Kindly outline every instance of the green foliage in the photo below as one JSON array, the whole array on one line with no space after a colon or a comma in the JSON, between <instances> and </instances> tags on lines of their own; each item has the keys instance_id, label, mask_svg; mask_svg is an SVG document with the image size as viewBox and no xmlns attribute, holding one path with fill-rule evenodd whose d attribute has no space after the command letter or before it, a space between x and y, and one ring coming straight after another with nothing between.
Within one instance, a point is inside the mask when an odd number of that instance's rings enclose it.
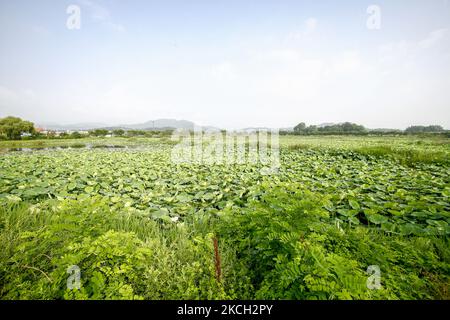
<instances>
[{"instance_id":1,"label":"green foliage","mask_svg":"<svg viewBox=\"0 0 450 320\"><path fill-rule=\"evenodd\" d=\"M130 136L143 136L145 135L145 131L143 130L129 130L128 132L127 130L127 135Z\"/></svg>"},{"instance_id":2,"label":"green foliage","mask_svg":"<svg viewBox=\"0 0 450 320\"><path fill-rule=\"evenodd\" d=\"M445 130L442 126L438 125L432 125L428 126L411 126L406 129L405 130L406 133L434 133L445 132Z\"/></svg>"},{"instance_id":3,"label":"green foliage","mask_svg":"<svg viewBox=\"0 0 450 320\"><path fill-rule=\"evenodd\" d=\"M294 134L307 135L339 135L343 134L350 135L369 134L374 135L388 135L411 134L421 134L434 133L443 134L448 133L441 125L420 126L411 126L404 130L392 129L367 129L363 126L348 122L337 124L328 124L321 126L311 125L307 126L303 121L294 127ZM283 134L289 134L289 132L283 132Z\"/></svg>"},{"instance_id":4,"label":"green foliage","mask_svg":"<svg viewBox=\"0 0 450 320\"><path fill-rule=\"evenodd\" d=\"M140 280L141 272L145 269L152 252L149 248L144 247L142 242L132 233L126 233L113 231L109 231L94 240L89 237L83 239L82 243L75 243L67 247L68 254L63 255L55 264L58 268L50 274L56 283L56 288L63 288L67 280L66 266L77 265L83 272L83 281L80 290L72 290L66 289L64 296L65 298L88 299L138 299L142 297L135 293L136 289L132 286Z\"/></svg>"},{"instance_id":5,"label":"green foliage","mask_svg":"<svg viewBox=\"0 0 450 320\"><path fill-rule=\"evenodd\" d=\"M410 165L414 165L418 163L449 163L450 160L445 152L436 151L428 150L426 151L410 149L395 149L389 146L372 146L368 147L361 147L356 150L360 154L379 157L390 157L399 160L403 164Z\"/></svg>"},{"instance_id":6,"label":"green foliage","mask_svg":"<svg viewBox=\"0 0 450 320\"><path fill-rule=\"evenodd\" d=\"M363 272L357 268L358 263L349 258L345 258L329 252L321 245L327 238L322 233L324 223L330 223L330 217L328 213L323 207L327 202L326 198L318 196L308 191L298 189L287 184L283 184L263 196L261 200L252 202L249 207L240 212L228 212L223 215L218 227L222 236L233 238L239 254L247 263L248 269L252 271L252 283L256 289L255 297L259 299L293 299L364 298L365 290Z\"/></svg>"},{"instance_id":7,"label":"green foliage","mask_svg":"<svg viewBox=\"0 0 450 320\"><path fill-rule=\"evenodd\" d=\"M228 248L221 248L224 277L221 283L217 283L214 272L212 238L211 234L195 234L183 224L173 225L162 224L142 214L129 215L110 209L104 199L96 197L82 200L48 201L34 206L6 203L0 206L0 241L3 247L0 257L0 298L6 299L228 299L246 296L245 276L242 271L231 268L237 264L233 251ZM81 269L81 290L71 290L67 289L67 268L74 265Z\"/></svg>"},{"instance_id":8,"label":"green foliage","mask_svg":"<svg viewBox=\"0 0 450 320\"><path fill-rule=\"evenodd\" d=\"M89 134L93 136L98 137L106 136L109 132L108 130L104 129L96 129L89 132Z\"/></svg>"},{"instance_id":9,"label":"green foliage","mask_svg":"<svg viewBox=\"0 0 450 320\"><path fill-rule=\"evenodd\" d=\"M34 133L34 124L28 121L25 121L19 118L15 117L8 117L0 119L0 135L4 135L10 140L18 140L21 138L21 134L26 133L30 133L30 134Z\"/></svg>"},{"instance_id":10,"label":"green foliage","mask_svg":"<svg viewBox=\"0 0 450 320\"><path fill-rule=\"evenodd\" d=\"M258 299L427 299L431 298L448 299L446 288L450 279L448 275L450 264L447 238L407 238L400 236L387 236L381 228L371 229L337 222L328 212L330 197L315 194L303 189L284 184L271 189L258 201L254 201L244 210L237 212L224 212L216 228L222 236L233 240L232 245L238 247L238 254L245 263L251 274L252 285L256 288L255 297ZM382 270L382 288L378 290L369 290L366 284L368 277L366 270L369 265L379 265Z\"/></svg>"},{"instance_id":11,"label":"green foliage","mask_svg":"<svg viewBox=\"0 0 450 320\"><path fill-rule=\"evenodd\" d=\"M114 136L123 136L125 133L126 132L122 129L116 129L118 130L113 130L113 132L112 132Z\"/></svg>"},{"instance_id":12,"label":"green foliage","mask_svg":"<svg viewBox=\"0 0 450 320\"><path fill-rule=\"evenodd\" d=\"M299 132L305 131L306 127L306 124L303 122L300 123L294 127L294 131Z\"/></svg>"},{"instance_id":13,"label":"green foliage","mask_svg":"<svg viewBox=\"0 0 450 320\"><path fill-rule=\"evenodd\" d=\"M352 134L365 133L366 129L361 125L353 124L355 123L346 122L339 124L331 124L319 127L314 125L306 126L304 122L298 124L298 125L294 127L294 132L298 134Z\"/></svg>"},{"instance_id":14,"label":"green foliage","mask_svg":"<svg viewBox=\"0 0 450 320\"><path fill-rule=\"evenodd\" d=\"M83 135L80 133L76 131L74 133L73 131L70 135L70 138L74 139L78 139L83 138Z\"/></svg>"}]
</instances>

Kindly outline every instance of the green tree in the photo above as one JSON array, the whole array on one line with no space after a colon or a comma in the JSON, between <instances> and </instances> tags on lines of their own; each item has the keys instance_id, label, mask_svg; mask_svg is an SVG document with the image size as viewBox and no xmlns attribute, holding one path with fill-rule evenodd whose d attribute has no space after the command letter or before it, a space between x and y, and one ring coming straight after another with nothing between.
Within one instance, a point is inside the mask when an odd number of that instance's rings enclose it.
<instances>
[{"instance_id":1,"label":"green tree","mask_svg":"<svg viewBox=\"0 0 450 320\"><path fill-rule=\"evenodd\" d=\"M366 131L365 127L361 125L356 124L349 122L343 122L345 123L328 125L323 127L318 128L318 131L322 133L333 134L342 134L342 133L346 134L361 133Z\"/></svg>"},{"instance_id":2,"label":"green tree","mask_svg":"<svg viewBox=\"0 0 450 320\"><path fill-rule=\"evenodd\" d=\"M417 125L416 126L412 126L408 127L405 131L407 133L430 133L445 132L445 130L442 126L438 125L423 126Z\"/></svg>"},{"instance_id":3,"label":"green tree","mask_svg":"<svg viewBox=\"0 0 450 320\"><path fill-rule=\"evenodd\" d=\"M70 137L74 139L78 139L83 137L82 134L81 134L77 131L73 132L72 132L70 136Z\"/></svg>"},{"instance_id":4,"label":"green tree","mask_svg":"<svg viewBox=\"0 0 450 320\"><path fill-rule=\"evenodd\" d=\"M90 134L94 136L106 136L109 132L108 130L104 129L95 129L97 130L90 131Z\"/></svg>"},{"instance_id":5,"label":"green tree","mask_svg":"<svg viewBox=\"0 0 450 320\"><path fill-rule=\"evenodd\" d=\"M33 134L35 132L34 125L32 122L22 120L21 118L15 117L8 117L0 119L0 134L5 135L8 139L13 140L17 140L21 139L21 133L29 133Z\"/></svg>"},{"instance_id":6,"label":"green tree","mask_svg":"<svg viewBox=\"0 0 450 320\"><path fill-rule=\"evenodd\" d=\"M317 133L318 129L319 128L315 125L311 125L307 127L305 131L309 134L313 134Z\"/></svg>"},{"instance_id":7,"label":"green tree","mask_svg":"<svg viewBox=\"0 0 450 320\"><path fill-rule=\"evenodd\" d=\"M299 123L296 127L295 125L294 130L296 132L301 132L305 131L306 127L306 124L303 122Z\"/></svg>"},{"instance_id":8,"label":"green tree","mask_svg":"<svg viewBox=\"0 0 450 320\"><path fill-rule=\"evenodd\" d=\"M123 136L125 133L126 132L122 129L115 129L117 130L113 130L113 135L116 136Z\"/></svg>"},{"instance_id":9,"label":"green tree","mask_svg":"<svg viewBox=\"0 0 450 320\"><path fill-rule=\"evenodd\" d=\"M128 136L144 136L146 132L143 130L130 130L127 132Z\"/></svg>"}]
</instances>

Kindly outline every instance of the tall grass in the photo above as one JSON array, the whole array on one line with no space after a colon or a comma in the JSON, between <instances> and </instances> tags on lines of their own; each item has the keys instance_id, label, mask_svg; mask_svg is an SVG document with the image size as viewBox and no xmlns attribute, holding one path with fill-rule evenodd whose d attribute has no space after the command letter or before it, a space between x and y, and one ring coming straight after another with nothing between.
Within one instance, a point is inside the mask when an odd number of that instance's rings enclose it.
<instances>
[{"instance_id":1,"label":"tall grass","mask_svg":"<svg viewBox=\"0 0 450 320\"><path fill-rule=\"evenodd\" d=\"M428 151L409 149L398 149L384 145L379 146L371 146L356 148L355 151L359 153L364 155L368 155L378 157L389 157L393 158L397 160L401 163L407 165L413 165L418 163L433 164L448 164L450 160L448 157L447 153L438 151Z\"/></svg>"},{"instance_id":2,"label":"tall grass","mask_svg":"<svg viewBox=\"0 0 450 320\"><path fill-rule=\"evenodd\" d=\"M222 244L220 250L224 275L219 283L216 278L214 260L213 234L195 231L186 224L163 224L144 215L122 211L114 211L101 199L93 198L81 201L70 200L45 202L38 205L22 204L0 204L0 299L59 299L63 298L130 299L138 298L153 299L220 299L244 297L250 293L242 290L249 287L239 282L234 265L235 258L232 248ZM82 273L83 290L75 292L67 291L65 282L67 278L66 269L70 264L79 265ZM98 277L105 280L101 288L97 287ZM116 286L128 289L118 294ZM124 275L120 269L128 270ZM135 260L140 256L143 260Z\"/></svg>"}]
</instances>

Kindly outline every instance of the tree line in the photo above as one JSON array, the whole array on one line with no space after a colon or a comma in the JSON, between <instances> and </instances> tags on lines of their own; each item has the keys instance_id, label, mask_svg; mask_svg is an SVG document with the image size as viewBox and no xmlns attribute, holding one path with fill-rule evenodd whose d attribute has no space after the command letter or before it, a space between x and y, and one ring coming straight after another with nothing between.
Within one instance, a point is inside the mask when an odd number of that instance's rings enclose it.
<instances>
[{"instance_id":1,"label":"tree line","mask_svg":"<svg viewBox=\"0 0 450 320\"><path fill-rule=\"evenodd\" d=\"M303 135L326 134L352 134L356 135L373 134L412 134L435 133L447 133L449 132L439 125L421 126L416 125L408 127L404 130L394 129L368 129L361 125L349 122L346 122L338 124L333 124L321 126L311 125L307 126L303 121L294 127L293 132L295 134ZM289 134L289 131L284 131L283 134Z\"/></svg>"},{"instance_id":2,"label":"tree line","mask_svg":"<svg viewBox=\"0 0 450 320\"><path fill-rule=\"evenodd\" d=\"M145 137L166 136L170 136L173 130L132 130L114 129L110 130L104 129L97 129L89 131L87 135L75 131L70 133L63 132L58 134L51 132L46 135L39 133L32 122L16 117L7 117L5 118L0 118L0 139L15 140L20 140L23 136L31 139L44 138L70 138L74 139L81 138L88 136L97 137L104 137L108 135L123 137L121 136L134 137L141 136ZM450 131L445 129L439 125L420 126L418 125L410 126L404 130L392 129L368 129L361 125L349 122L321 126L311 125L307 126L303 121L294 127L293 131L281 131L280 134L314 135L341 134L354 135L377 134L383 135L394 134L411 134L444 133L448 135Z\"/></svg>"},{"instance_id":3,"label":"tree line","mask_svg":"<svg viewBox=\"0 0 450 320\"><path fill-rule=\"evenodd\" d=\"M405 131L407 133L438 133L447 131L441 126L439 125L422 126L419 126L415 125L417 126L412 126L408 127Z\"/></svg>"},{"instance_id":4,"label":"tree line","mask_svg":"<svg viewBox=\"0 0 450 320\"><path fill-rule=\"evenodd\" d=\"M311 134L320 133L359 133L367 131L364 126L348 122L340 124L334 124L323 126L319 126L313 125L307 126L303 121L294 127L294 132L301 133Z\"/></svg>"},{"instance_id":5,"label":"tree line","mask_svg":"<svg viewBox=\"0 0 450 320\"><path fill-rule=\"evenodd\" d=\"M123 137L165 137L170 136L173 130L126 130L118 128L104 129L93 129L85 133L76 131L70 132L58 132L49 130L47 133L43 134L40 130L36 129L34 123L22 119L17 117L6 117L4 118L0 118L0 140L10 140L33 139L76 139L88 137L104 137L108 136Z\"/></svg>"}]
</instances>

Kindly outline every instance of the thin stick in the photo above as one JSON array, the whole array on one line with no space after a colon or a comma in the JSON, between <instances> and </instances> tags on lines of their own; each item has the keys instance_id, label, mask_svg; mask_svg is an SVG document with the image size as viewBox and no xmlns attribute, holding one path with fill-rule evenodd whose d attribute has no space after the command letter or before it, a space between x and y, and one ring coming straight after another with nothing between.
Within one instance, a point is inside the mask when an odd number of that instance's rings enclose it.
<instances>
[{"instance_id":1,"label":"thin stick","mask_svg":"<svg viewBox=\"0 0 450 320\"><path fill-rule=\"evenodd\" d=\"M52 282L51 278L43 271L35 267L24 265L21 266L21 267L34 270L41 272L48 280L50 282Z\"/></svg>"}]
</instances>

